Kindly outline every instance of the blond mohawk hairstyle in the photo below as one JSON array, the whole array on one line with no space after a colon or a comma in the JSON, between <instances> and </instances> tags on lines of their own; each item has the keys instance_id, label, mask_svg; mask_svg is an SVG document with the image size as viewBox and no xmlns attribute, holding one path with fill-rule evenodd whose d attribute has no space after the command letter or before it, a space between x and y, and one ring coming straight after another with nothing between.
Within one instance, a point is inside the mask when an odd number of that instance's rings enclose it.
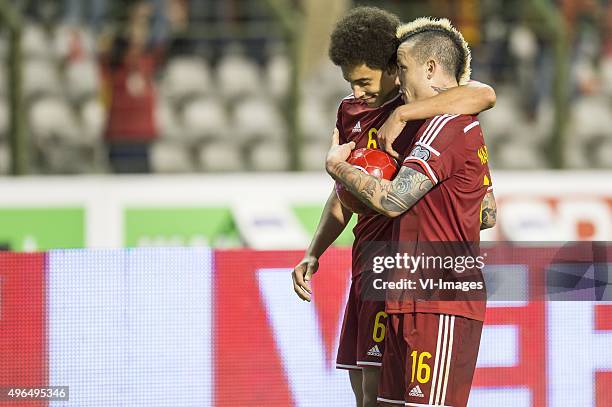
<instances>
[{"instance_id":1,"label":"blond mohawk hairstyle","mask_svg":"<svg viewBox=\"0 0 612 407\"><path fill-rule=\"evenodd\" d=\"M459 64L459 70L457 80L460 85L464 85L470 80L471 70L471 52L469 47L462 34L453 26L449 20L445 18L439 19L428 17L420 17L408 23L400 25L397 29L396 34L400 44L419 34L429 32L438 32L445 33L460 49L462 53L462 60Z\"/></svg>"}]
</instances>

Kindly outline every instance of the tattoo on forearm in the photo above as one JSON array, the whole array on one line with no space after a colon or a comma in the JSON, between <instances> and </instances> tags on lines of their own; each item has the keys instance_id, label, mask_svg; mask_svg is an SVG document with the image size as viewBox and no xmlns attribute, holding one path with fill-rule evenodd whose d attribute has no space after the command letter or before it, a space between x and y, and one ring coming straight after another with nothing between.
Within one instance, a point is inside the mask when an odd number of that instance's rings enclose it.
<instances>
[{"instance_id":1,"label":"tattoo on forearm","mask_svg":"<svg viewBox=\"0 0 612 407\"><path fill-rule=\"evenodd\" d=\"M382 190L380 179L364 173L346 162L340 162L334 166L332 175L346 186L352 193L358 197L365 203L372 207L373 205L371 201L375 198L376 194Z\"/></svg>"},{"instance_id":2,"label":"tattoo on forearm","mask_svg":"<svg viewBox=\"0 0 612 407\"><path fill-rule=\"evenodd\" d=\"M392 182L386 181L364 173L356 169L351 165L345 162L339 162L332 168L332 176L344 184L352 193L369 206L381 212L399 214L407 210L432 188L433 184L427 176L419 172L403 166L399 173Z\"/></svg>"},{"instance_id":3,"label":"tattoo on forearm","mask_svg":"<svg viewBox=\"0 0 612 407\"><path fill-rule=\"evenodd\" d=\"M431 86L432 89L438 93L442 93L448 90L448 88L433 86Z\"/></svg>"},{"instance_id":4,"label":"tattoo on forearm","mask_svg":"<svg viewBox=\"0 0 612 407\"><path fill-rule=\"evenodd\" d=\"M364 187L362 193L363 195L369 199L370 199L374 198L377 186L376 178L374 177L364 177ZM364 176L367 174L363 174Z\"/></svg>"},{"instance_id":5,"label":"tattoo on forearm","mask_svg":"<svg viewBox=\"0 0 612 407\"><path fill-rule=\"evenodd\" d=\"M482 213L481 218L481 230L490 228L496 225L496 214L497 216L496 204L494 196L492 192L486 194L483 200L481 208Z\"/></svg>"},{"instance_id":6,"label":"tattoo on forearm","mask_svg":"<svg viewBox=\"0 0 612 407\"><path fill-rule=\"evenodd\" d=\"M398 194L403 194L409 191L410 185L409 181L403 178L399 178L395 183L395 188Z\"/></svg>"},{"instance_id":7,"label":"tattoo on forearm","mask_svg":"<svg viewBox=\"0 0 612 407\"><path fill-rule=\"evenodd\" d=\"M387 195L381 198L381 203L384 209L391 212L403 212L407 210L411 207L433 187L431 180L425 175L419 172L404 166L390 185L390 189Z\"/></svg>"}]
</instances>

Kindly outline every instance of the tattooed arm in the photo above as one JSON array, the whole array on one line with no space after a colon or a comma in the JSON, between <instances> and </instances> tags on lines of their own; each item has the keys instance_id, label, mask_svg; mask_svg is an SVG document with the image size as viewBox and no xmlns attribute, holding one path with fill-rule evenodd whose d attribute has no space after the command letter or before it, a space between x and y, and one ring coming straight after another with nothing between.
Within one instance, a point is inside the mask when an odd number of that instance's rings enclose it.
<instances>
[{"instance_id":1,"label":"tattooed arm","mask_svg":"<svg viewBox=\"0 0 612 407\"><path fill-rule=\"evenodd\" d=\"M496 203L494 195L492 191L490 191L484 196L481 206L481 224L480 229L482 230L494 227L496 223L496 218L497 212Z\"/></svg>"},{"instance_id":2,"label":"tattooed arm","mask_svg":"<svg viewBox=\"0 0 612 407\"><path fill-rule=\"evenodd\" d=\"M411 120L426 119L441 114L478 114L493 107L496 102L496 95L494 89L488 85L475 81L470 81L468 84L449 88L432 87L437 95L429 98L413 101L398 107L394 110L395 119L405 122Z\"/></svg>"},{"instance_id":3,"label":"tattooed arm","mask_svg":"<svg viewBox=\"0 0 612 407\"><path fill-rule=\"evenodd\" d=\"M393 181L376 178L353 167L346 160L355 146L355 142L339 145L339 135L336 129L333 135L333 142L326 158L326 171L336 180L343 184L366 205L380 213L390 217L398 216L410 208L433 187L433 183L426 175L407 167L402 167Z\"/></svg>"},{"instance_id":4,"label":"tattooed arm","mask_svg":"<svg viewBox=\"0 0 612 407\"><path fill-rule=\"evenodd\" d=\"M391 217L397 217L409 209L433 187L431 180L426 175L407 167L402 167L393 181L384 180L364 173L346 162L337 162L327 166L328 173L336 180L343 184L356 196L367 205L381 214Z\"/></svg>"}]
</instances>

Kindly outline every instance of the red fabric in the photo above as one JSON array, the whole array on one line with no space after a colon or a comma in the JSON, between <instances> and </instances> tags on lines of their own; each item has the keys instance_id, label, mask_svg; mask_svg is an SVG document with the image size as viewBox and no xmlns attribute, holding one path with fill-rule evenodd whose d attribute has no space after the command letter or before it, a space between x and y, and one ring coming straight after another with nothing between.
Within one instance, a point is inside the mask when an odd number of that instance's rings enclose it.
<instances>
[{"instance_id":1,"label":"red fabric","mask_svg":"<svg viewBox=\"0 0 612 407\"><path fill-rule=\"evenodd\" d=\"M350 290L343 321L336 362L338 368L347 369L357 369L364 366L379 367L382 363L382 356L384 352L384 342L386 318L384 301L366 301L362 299L363 285L371 284L371 281L363 281L372 274L361 273L352 280Z\"/></svg>"},{"instance_id":2,"label":"red fabric","mask_svg":"<svg viewBox=\"0 0 612 407\"><path fill-rule=\"evenodd\" d=\"M356 149L363 148L381 148L377 139L377 132L392 112L399 106L404 105L399 93L396 97L377 108L368 107L365 103L351 96L344 99L339 106L336 125L340 136L340 143L346 143L352 141L356 142ZM361 264L367 264L372 253L369 253L367 259L363 254L368 242L387 242L391 240L393 219L379 214L360 215L353 231L355 237L353 245L352 258L352 272L354 277L363 271ZM394 144L395 150L401 153L406 151L412 143L418 129L423 122L417 121L408 123Z\"/></svg>"},{"instance_id":3,"label":"red fabric","mask_svg":"<svg viewBox=\"0 0 612 407\"><path fill-rule=\"evenodd\" d=\"M491 177L487 162L482 163L478 151L486 145L479 125L474 126L466 134L463 129L476 120L473 116L460 115L456 117L447 116L447 120L440 116L438 122L427 121L418 132L417 138L422 141L417 141L412 152L404 161L404 165L427 175L436 186L409 211L404 214L399 223L396 237L404 241L412 241L416 239L428 241L459 241L478 242L480 234L480 211L482 200L491 184ZM428 127L431 131L422 137ZM414 153L417 148L419 153Z\"/></svg>"},{"instance_id":4,"label":"red fabric","mask_svg":"<svg viewBox=\"0 0 612 407\"><path fill-rule=\"evenodd\" d=\"M383 405L396 405L401 401L421 405L440 405L458 407L466 407L475 371L483 322L455 316L417 313L413 314L390 315L387 327L387 350L384 356L379 389L379 397L396 403L383 403Z\"/></svg>"},{"instance_id":5,"label":"red fabric","mask_svg":"<svg viewBox=\"0 0 612 407\"><path fill-rule=\"evenodd\" d=\"M155 102L154 77L156 66L156 59L154 53L128 55L122 65L112 68L104 62L102 69L106 84L109 88L110 96L110 102L107 125L105 136L108 141L120 142L149 141L155 138L157 133L154 118Z\"/></svg>"},{"instance_id":6,"label":"red fabric","mask_svg":"<svg viewBox=\"0 0 612 407\"><path fill-rule=\"evenodd\" d=\"M486 149L482 132L474 116L458 115L441 115L428 120L419 129L414 146L409 156L404 160L404 165L428 176L435 185L419 202L397 219L394 225L393 240L403 242L471 242L477 244L480 239L480 215L481 203L491 184L491 178L486 157ZM457 315L484 321L485 303L481 301L426 301L418 302L405 296L387 302L387 311L392 313L401 312L430 312ZM424 278L441 278L441 274L427 275L427 270L420 270Z\"/></svg>"}]
</instances>

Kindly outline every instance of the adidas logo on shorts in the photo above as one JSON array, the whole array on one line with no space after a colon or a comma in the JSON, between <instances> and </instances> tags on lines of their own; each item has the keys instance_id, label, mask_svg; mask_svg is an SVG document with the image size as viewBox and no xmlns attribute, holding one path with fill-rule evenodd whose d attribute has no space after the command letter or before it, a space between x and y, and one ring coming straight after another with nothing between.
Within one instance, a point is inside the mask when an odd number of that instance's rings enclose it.
<instances>
[{"instance_id":1,"label":"adidas logo on shorts","mask_svg":"<svg viewBox=\"0 0 612 407\"><path fill-rule=\"evenodd\" d=\"M415 387L410 390L409 395L410 396L415 397L424 398L425 396L418 385L415 386Z\"/></svg>"},{"instance_id":2,"label":"adidas logo on shorts","mask_svg":"<svg viewBox=\"0 0 612 407\"><path fill-rule=\"evenodd\" d=\"M378 347L378 345L376 345L370 349L367 353L368 356L371 356L382 357L382 353L380 351Z\"/></svg>"}]
</instances>

